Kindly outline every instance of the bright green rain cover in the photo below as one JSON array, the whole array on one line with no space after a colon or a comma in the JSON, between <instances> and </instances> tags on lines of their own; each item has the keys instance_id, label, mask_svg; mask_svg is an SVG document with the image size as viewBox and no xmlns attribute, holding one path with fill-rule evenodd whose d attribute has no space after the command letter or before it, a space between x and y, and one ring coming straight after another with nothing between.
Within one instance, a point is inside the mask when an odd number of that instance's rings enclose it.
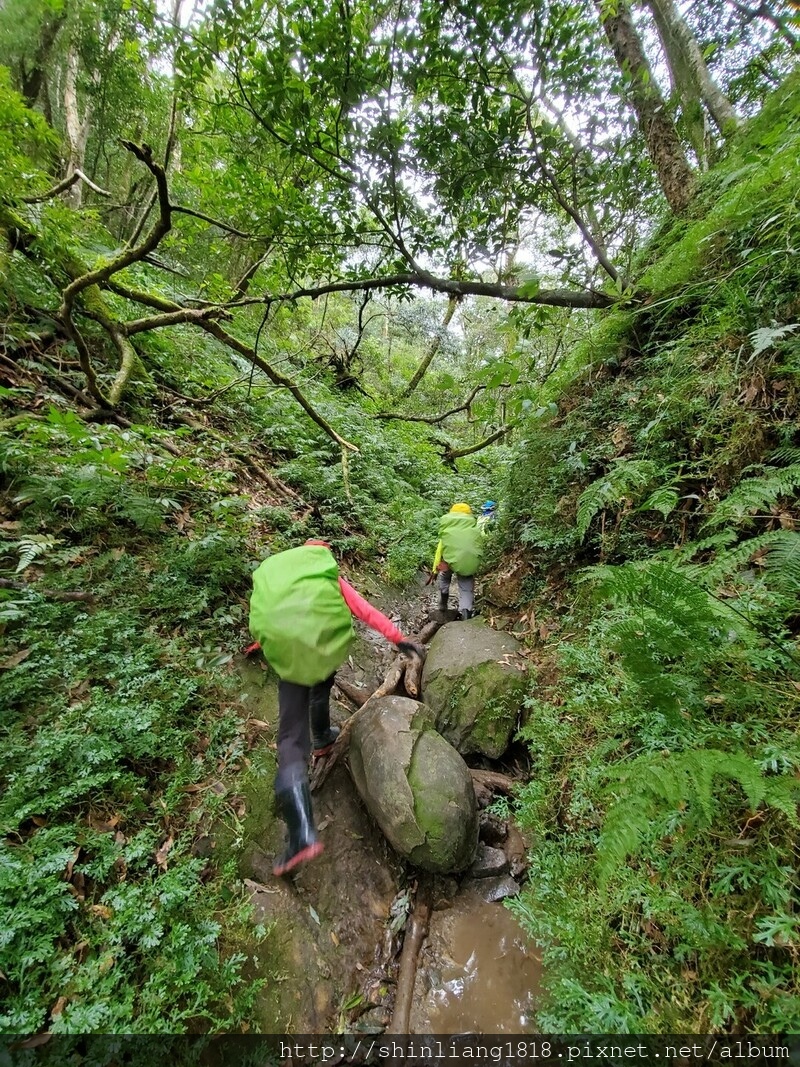
<instances>
[{"instance_id":1,"label":"bright green rain cover","mask_svg":"<svg viewBox=\"0 0 800 1067\"><path fill-rule=\"evenodd\" d=\"M305 545L273 555L260 564L253 575L253 591L251 596L249 626L251 634L260 644L267 660L281 679L303 685L314 685L329 677L346 658L354 635L351 615L338 585L338 567L332 554L325 546Z\"/></svg>"},{"instance_id":2,"label":"bright green rain cover","mask_svg":"<svg viewBox=\"0 0 800 1067\"><path fill-rule=\"evenodd\" d=\"M456 574L467 576L474 575L480 566L483 548L483 538L473 515L450 512L441 518L439 526L439 535L443 548L443 558Z\"/></svg>"}]
</instances>

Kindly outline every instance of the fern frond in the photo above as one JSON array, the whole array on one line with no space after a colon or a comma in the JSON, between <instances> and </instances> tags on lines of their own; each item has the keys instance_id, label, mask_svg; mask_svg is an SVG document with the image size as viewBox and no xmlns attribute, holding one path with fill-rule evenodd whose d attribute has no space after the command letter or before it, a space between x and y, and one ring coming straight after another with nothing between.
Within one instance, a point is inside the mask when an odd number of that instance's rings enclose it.
<instances>
[{"instance_id":1,"label":"fern frond","mask_svg":"<svg viewBox=\"0 0 800 1067\"><path fill-rule=\"evenodd\" d=\"M669 550L667 557L670 561L681 562L688 562L695 558L698 554L713 551L717 552L729 547L737 541L738 535L735 530L729 528L699 540L688 543L675 550Z\"/></svg>"},{"instance_id":2,"label":"fern frond","mask_svg":"<svg viewBox=\"0 0 800 1067\"><path fill-rule=\"evenodd\" d=\"M767 584L776 591L791 594L800 588L800 533L786 530L775 530L741 542L728 551L721 552L711 563L689 568L689 572L705 587L712 589L746 567L757 553L763 553L761 559Z\"/></svg>"},{"instance_id":3,"label":"fern frond","mask_svg":"<svg viewBox=\"0 0 800 1067\"><path fill-rule=\"evenodd\" d=\"M606 884L617 868L638 851L640 846L652 833L652 823L671 813L679 814L687 827L704 828L712 825L719 806L715 793L722 778L740 785L751 811L764 803L782 813L794 828L800 825L797 808L800 797L800 782L792 775L777 777L766 776L757 761L743 753L722 751L717 749L695 749L681 753L666 755L647 754L612 770L613 788L616 798L607 814L602 827L598 849L598 875L601 886Z\"/></svg>"},{"instance_id":4,"label":"fern frond","mask_svg":"<svg viewBox=\"0 0 800 1067\"><path fill-rule=\"evenodd\" d=\"M744 479L730 494L721 501L705 525L712 528L723 524L740 522L749 515L767 509L781 497L794 496L800 484L800 463L795 463L785 468L766 468L761 476Z\"/></svg>"},{"instance_id":5,"label":"fern frond","mask_svg":"<svg viewBox=\"0 0 800 1067\"><path fill-rule=\"evenodd\" d=\"M673 487L669 486L661 486L653 492L641 506L638 510L643 511L651 510L660 512L665 519L675 508L680 500L679 495Z\"/></svg>"},{"instance_id":6,"label":"fern frond","mask_svg":"<svg viewBox=\"0 0 800 1067\"><path fill-rule=\"evenodd\" d=\"M786 465L800 464L800 448L789 446L784 446L774 451L769 458L771 462Z\"/></svg>"},{"instance_id":7,"label":"fern frond","mask_svg":"<svg viewBox=\"0 0 800 1067\"><path fill-rule=\"evenodd\" d=\"M776 530L773 534L763 558L765 573L770 585L779 592L791 595L800 591L800 532L785 530Z\"/></svg>"},{"instance_id":8,"label":"fern frond","mask_svg":"<svg viewBox=\"0 0 800 1067\"><path fill-rule=\"evenodd\" d=\"M63 542L51 535L41 535L32 534L21 537L16 546L19 553L19 559L15 573L20 574L39 557L45 555L55 547Z\"/></svg>"},{"instance_id":9,"label":"fern frond","mask_svg":"<svg viewBox=\"0 0 800 1067\"><path fill-rule=\"evenodd\" d=\"M592 520L600 511L617 504L628 498L639 494L651 484L661 472L656 464L649 460L619 460L611 470L588 486L579 497L577 508L577 518L576 525L582 538L585 534Z\"/></svg>"}]
</instances>

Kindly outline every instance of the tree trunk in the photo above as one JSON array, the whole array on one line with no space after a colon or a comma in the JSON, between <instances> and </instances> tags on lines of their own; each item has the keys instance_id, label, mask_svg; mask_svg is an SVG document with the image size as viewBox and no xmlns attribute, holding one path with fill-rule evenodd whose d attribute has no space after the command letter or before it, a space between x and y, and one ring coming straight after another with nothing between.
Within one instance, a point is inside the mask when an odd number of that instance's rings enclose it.
<instances>
[{"instance_id":1,"label":"tree trunk","mask_svg":"<svg viewBox=\"0 0 800 1067\"><path fill-rule=\"evenodd\" d=\"M627 0L617 0L613 4L606 0L595 0L603 27L619 67L628 80L628 94L647 144L649 154L667 202L675 213L683 212L695 194L695 180L677 131L652 73Z\"/></svg>"},{"instance_id":2,"label":"tree trunk","mask_svg":"<svg viewBox=\"0 0 800 1067\"><path fill-rule=\"evenodd\" d=\"M66 9L50 19L43 22L41 27L36 51L29 67L22 61L19 68L20 91L28 107L34 109L43 94L46 84L46 73L51 60L54 43L66 18ZM48 102L44 100L45 112L49 109Z\"/></svg>"},{"instance_id":3,"label":"tree trunk","mask_svg":"<svg viewBox=\"0 0 800 1067\"><path fill-rule=\"evenodd\" d=\"M720 134L727 139L738 127L738 118L729 100L712 79L697 40L673 0L644 0L654 18L672 76L685 116L690 127L690 136L699 159L704 156L705 138L699 136L705 125L702 104L706 106Z\"/></svg>"},{"instance_id":4,"label":"tree trunk","mask_svg":"<svg viewBox=\"0 0 800 1067\"><path fill-rule=\"evenodd\" d=\"M418 366L402 395L404 397L410 396L424 376L440 347L443 333L451 321L457 306L458 301L456 297L451 295L449 299L441 327L431 342L430 347Z\"/></svg>"},{"instance_id":5,"label":"tree trunk","mask_svg":"<svg viewBox=\"0 0 800 1067\"><path fill-rule=\"evenodd\" d=\"M81 116L78 95L79 58L76 43L71 40L67 55L64 79L64 107L69 156L65 176L68 177L83 168L90 123L90 106L87 101L85 113ZM76 182L70 189L66 198L72 208L80 208L82 198L82 182Z\"/></svg>"}]
</instances>

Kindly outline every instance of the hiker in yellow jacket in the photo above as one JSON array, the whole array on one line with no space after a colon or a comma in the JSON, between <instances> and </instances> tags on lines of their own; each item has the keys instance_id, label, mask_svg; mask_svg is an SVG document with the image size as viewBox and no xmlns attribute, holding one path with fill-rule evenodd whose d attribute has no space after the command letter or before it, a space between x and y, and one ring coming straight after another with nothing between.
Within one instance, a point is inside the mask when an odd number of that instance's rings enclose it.
<instances>
[{"instance_id":1,"label":"hiker in yellow jacket","mask_svg":"<svg viewBox=\"0 0 800 1067\"><path fill-rule=\"evenodd\" d=\"M440 596L439 610L447 611L452 574L457 578L459 594L459 610L461 619L466 620L474 616L474 576L480 565L483 547L483 539L470 505L466 503L456 503L441 519L439 525L439 538L433 563L433 573L438 575L438 585Z\"/></svg>"}]
</instances>

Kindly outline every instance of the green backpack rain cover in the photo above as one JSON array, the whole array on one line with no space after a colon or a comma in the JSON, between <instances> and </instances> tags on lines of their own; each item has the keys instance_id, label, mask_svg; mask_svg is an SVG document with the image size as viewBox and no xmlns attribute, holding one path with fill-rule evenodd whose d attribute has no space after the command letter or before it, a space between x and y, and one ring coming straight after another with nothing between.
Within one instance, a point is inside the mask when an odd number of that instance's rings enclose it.
<instances>
[{"instance_id":1,"label":"green backpack rain cover","mask_svg":"<svg viewBox=\"0 0 800 1067\"><path fill-rule=\"evenodd\" d=\"M253 574L253 591L251 596L249 626L251 634L260 644L267 660L282 680L310 686L329 678L346 658L354 635L351 615L339 588L337 563L329 550L323 546L300 546L276 554L263 561Z\"/></svg>"},{"instance_id":2,"label":"green backpack rain cover","mask_svg":"<svg viewBox=\"0 0 800 1067\"><path fill-rule=\"evenodd\" d=\"M467 576L475 575L480 565L483 549L483 538L473 515L451 512L442 517L439 524L439 535L443 548L443 558L456 574Z\"/></svg>"}]
</instances>

